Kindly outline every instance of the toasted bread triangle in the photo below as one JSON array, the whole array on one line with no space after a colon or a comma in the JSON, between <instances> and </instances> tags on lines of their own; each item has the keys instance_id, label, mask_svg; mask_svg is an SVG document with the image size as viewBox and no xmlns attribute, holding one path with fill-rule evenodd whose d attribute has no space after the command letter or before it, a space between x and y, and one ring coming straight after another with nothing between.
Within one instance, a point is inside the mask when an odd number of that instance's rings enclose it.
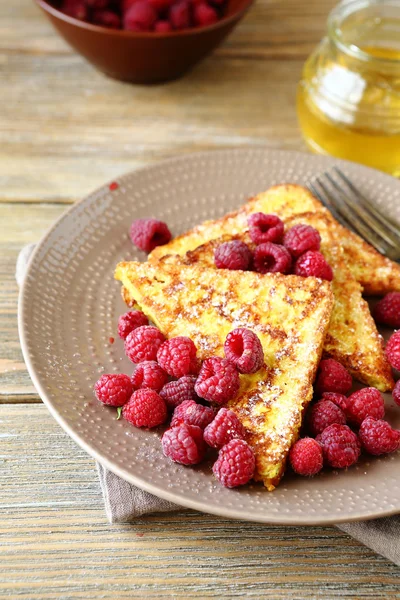
<instances>
[{"instance_id":1,"label":"toasted bread triangle","mask_svg":"<svg viewBox=\"0 0 400 600\"><path fill-rule=\"evenodd\" d=\"M183 255L208 241L226 235L233 235L240 234L247 226L247 216L254 212L274 213L280 216L284 221L298 214L306 212L319 212L327 215L331 220L332 228L343 246L344 256L353 275L362 287L364 293L372 295L382 295L392 291L400 291L400 265L384 257L358 236L340 225L315 197L305 188L297 185L289 184L275 186L251 199L242 206L239 210L232 212L221 218L213 221L207 221L173 240L168 244L156 248L150 255L149 260L155 260L166 254L176 254Z\"/></svg>"},{"instance_id":2,"label":"toasted bread triangle","mask_svg":"<svg viewBox=\"0 0 400 600\"><path fill-rule=\"evenodd\" d=\"M168 338L180 335L189 336L197 345L199 358L224 355L223 346L227 334L236 327L246 327L256 332L262 342L265 358L264 368L252 375L242 375L239 393L228 405L237 415L248 431L248 440L256 453L256 478L262 481L270 491L278 484L283 474L289 449L298 437L304 411L312 396L312 385L320 358L333 304L333 295L329 283L313 278L302 278L277 274L260 275L256 273L207 269L199 265L189 266L159 261L154 263L119 263L114 276L129 291L129 295Z\"/></svg>"}]
</instances>

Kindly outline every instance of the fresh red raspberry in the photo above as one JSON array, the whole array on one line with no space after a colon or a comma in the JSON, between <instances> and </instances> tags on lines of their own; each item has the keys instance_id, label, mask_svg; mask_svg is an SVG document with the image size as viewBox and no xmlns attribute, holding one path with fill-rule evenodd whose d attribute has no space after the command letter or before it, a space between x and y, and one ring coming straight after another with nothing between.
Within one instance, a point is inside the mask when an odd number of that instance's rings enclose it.
<instances>
[{"instance_id":1,"label":"fresh red raspberry","mask_svg":"<svg viewBox=\"0 0 400 600\"><path fill-rule=\"evenodd\" d=\"M169 12L169 20L173 28L177 30L188 28L191 24L190 13L190 8L189 3L184 0L172 5Z\"/></svg>"},{"instance_id":2,"label":"fresh red raspberry","mask_svg":"<svg viewBox=\"0 0 400 600\"><path fill-rule=\"evenodd\" d=\"M247 483L251 480L254 474L255 466L255 457L253 452L249 445L244 441L239 439L233 439L220 450L218 458L213 467L213 473L223 486L230 488L238 487Z\"/></svg>"},{"instance_id":3,"label":"fresh red raspberry","mask_svg":"<svg viewBox=\"0 0 400 600\"><path fill-rule=\"evenodd\" d=\"M327 464L335 468L346 468L357 462L360 454L360 443L357 436L347 425L337 424L336 423L327 427L322 433L317 436L316 440L321 444L324 458Z\"/></svg>"},{"instance_id":4,"label":"fresh red raspberry","mask_svg":"<svg viewBox=\"0 0 400 600\"><path fill-rule=\"evenodd\" d=\"M234 270L247 270L250 268L252 261L252 254L248 246L243 242L239 240L232 240L234 241L225 242L216 247L214 254L215 265L219 268Z\"/></svg>"},{"instance_id":5,"label":"fresh red raspberry","mask_svg":"<svg viewBox=\"0 0 400 600\"><path fill-rule=\"evenodd\" d=\"M81 20L87 20L88 16L88 10L85 4L85 0L64 0L61 7L61 11L65 14L76 19Z\"/></svg>"},{"instance_id":6,"label":"fresh red raspberry","mask_svg":"<svg viewBox=\"0 0 400 600\"><path fill-rule=\"evenodd\" d=\"M228 360L217 357L213 357L205 360L202 366L195 385L195 390L198 396L210 402L214 402L218 404L224 404L236 396L239 389L240 381L238 371Z\"/></svg>"},{"instance_id":7,"label":"fresh red raspberry","mask_svg":"<svg viewBox=\"0 0 400 600\"><path fill-rule=\"evenodd\" d=\"M154 27L154 31L160 33L166 33L172 31L172 27L170 23L167 21L160 20L155 23ZM151 3L154 4L154 2Z\"/></svg>"},{"instance_id":8,"label":"fresh red raspberry","mask_svg":"<svg viewBox=\"0 0 400 600\"><path fill-rule=\"evenodd\" d=\"M226 359L233 363L239 372L247 374L254 373L260 369L264 363L264 354L261 342L256 334L251 330L244 328L237 328L229 333L224 344L224 350Z\"/></svg>"},{"instance_id":9,"label":"fresh red raspberry","mask_svg":"<svg viewBox=\"0 0 400 600\"><path fill-rule=\"evenodd\" d=\"M319 251L308 251L297 259L294 269L295 274L302 277L314 277L330 281L333 279L333 273L332 269L323 256Z\"/></svg>"},{"instance_id":10,"label":"fresh red raspberry","mask_svg":"<svg viewBox=\"0 0 400 600\"><path fill-rule=\"evenodd\" d=\"M159 392L168 380L168 375L158 364L156 361L144 361L138 364L131 378L134 391L141 388L149 388Z\"/></svg>"},{"instance_id":11,"label":"fresh red raspberry","mask_svg":"<svg viewBox=\"0 0 400 600\"><path fill-rule=\"evenodd\" d=\"M147 388L134 391L129 401L124 406L122 412L123 417L132 424L137 427L153 428L165 422L167 418L167 408L165 403L159 395L154 390Z\"/></svg>"},{"instance_id":12,"label":"fresh red raspberry","mask_svg":"<svg viewBox=\"0 0 400 600\"><path fill-rule=\"evenodd\" d=\"M165 341L159 349L157 353L157 360L161 367L170 375L178 378L190 374L194 374L197 369L197 359L196 354L197 350L195 345L190 338L182 336L178 336Z\"/></svg>"},{"instance_id":13,"label":"fresh red raspberry","mask_svg":"<svg viewBox=\"0 0 400 600\"><path fill-rule=\"evenodd\" d=\"M155 219L139 219L132 224L131 232L131 236L133 243L146 252L150 252L155 246L167 243L171 238L168 228L165 224ZM134 31L150 31L157 19L157 11L146 1L142 0L138 0L124 13L123 18L124 29ZM133 226L139 221L143 222L140 228L140 233L136 232L139 231ZM147 227L144 232L145 223L147 223ZM151 226L148 222L151 221Z\"/></svg>"},{"instance_id":14,"label":"fresh red raspberry","mask_svg":"<svg viewBox=\"0 0 400 600\"><path fill-rule=\"evenodd\" d=\"M222 407L215 416L211 423L206 426L204 433L204 439L208 445L214 448L220 449L233 439L245 439L246 431L236 415L233 411Z\"/></svg>"},{"instance_id":15,"label":"fresh red raspberry","mask_svg":"<svg viewBox=\"0 0 400 600\"><path fill-rule=\"evenodd\" d=\"M284 225L280 218L274 215L259 212L250 215L248 218L249 232L251 238L254 243L258 245L268 242L276 243L280 243L282 239L284 230Z\"/></svg>"},{"instance_id":16,"label":"fresh red raspberry","mask_svg":"<svg viewBox=\"0 0 400 600\"><path fill-rule=\"evenodd\" d=\"M214 8L210 6L207 3L203 2L195 4L193 12L193 16L194 24L200 27L210 25L218 21L218 15Z\"/></svg>"},{"instance_id":17,"label":"fresh red raspberry","mask_svg":"<svg viewBox=\"0 0 400 600\"><path fill-rule=\"evenodd\" d=\"M263 274L270 272L288 273L291 268L291 256L287 249L283 246L269 242L265 242L257 246L254 252L254 269L258 272Z\"/></svg>"},{"instance_id":18,"label":"fresh red raspberry","mask_svg":"<svg viewBox=\"0 0 400 600\"><path fill-rule=\"evenodd\" d=\"M206 445L203 439L203 433L202 428L184 423L166 431L162 438L162 446L164 455L175 462L185 465L193 465L201 462L205 455L206 449Z\"/></svg>"},{"instance_id":19,"label":"fresh red raspberry","mask_svg":"<svg viewBox=\"0 0 400 600\"><path fill-rule=\"evenodd\" d=\"M394 388L392 392L392 396L395 403L399 406L400 406L400 381L399 379L396 383Z\"/></svg>"},{"instance_id":20,"label":"fresh red raspberry","mask_svg":"<svg viewBox=\"0 0 400 600\"><path fill-rule=\"evenodd\" d=\"M132 362L137 363L147 360L156 360L158 350L165 340L165 336L154 326L140 326L129 333L125 340L125 353Z\"/></svg>"},{"instance_id":21,"label":"fresh red raspberry","mask_svg":"<svg viewBox=\"0 0 400 600\"><path fill-rule=\"evenodd\" d=\"M370 417L377 419L383 418L385 413L383 395L376 389L371 387L361 389L353 393L347 398L346 415L349 421L350 422L356 425L361 425L365 418Z\"/></svg>"},{"instance_id":22,"label":"fresh red raspberry","mask_svg":"<svg viewBox=\"0 0 400 600\"><path fill-rule=\"evenodd\" d=\"M334 423L342 424L346 424L346 417L342 410L335 404L329 400L321 400L311 407L308 417L308 427L311 435L315 436L322 432L325 428Z\"/></svg>"},{"instance_id":23,"label":"fresh red raspberry","mask_svg":"<svg viewBox=\"0 0 400 600\"><path fill-rule=\"evenodd\" d=\"M131 7L134 4L139 0L122 0L122 13L124 13L128 11Z\"/></svg>"},{"instance_id":24,"label":"fresh red raspberry","mask_svg":"<svg viewBox=\"0 0 400 600\"><path fill-rule=\"evenodd\" d=\"M322 395L322 400L328 400L332 402L337 406L346 414L347 406L347 397L343 394L332 392L323 392Z\"/></svg>"},{"instance_id":25,"label":"fresh red raspberry","mask_svg":"<svg viewBox=\"0 0 400 600\"><path fill-rule=\"evenodd\" d=\"M134 244L140 249L148 253L152 251L155 247L166 244L170 241L172 236L166 223L152 218L146 219L138 219L133 222L130 229L130 236L133 244ZM147 6L151 10L155 10L145 2L140 3ZM132 8L133 10L136 6L135 4Z\"/></svg>"},{"instance_id":26,"label":"fresh red raspberry","mask_svg":"<svg viewBox=\"0 0 400 600\"><path fill-rule=\"evenodd\" d=\"M118 322L118 333L121 339L125 339L131 331L139 327L147 325L149 323L148 319L144 314L144 313L138 310L134 310L126 313L120 316Z\"/></svg>"},{"instance_id":27,"label":"fresh red raspberry","mask_svg":"<svg viewBox=\"0 0 400 600\"><path fill-rule=\"evenodd\" d=\"M98 400L107 405L115 407L123 406L129 399L132 393L132 384L130 378L124 374L103 374L96 383L94 387L95 394Z\"/></svg>"},{"instance_id":28,"label":"fresh red raspberry","mask_svg":"<svg viewBox=\"0 0 400 600\"><path fill-rule=\"evenodd\" d=\"M345 394L352 388L352 380L351 376L347 371L340 363L333 359L325 359L320 361L315 387L317 394L322 394L325 392L333 392L341 394Z\"/></svg>"},{"instance_id":29,"label":"fresh red raspberry","mask_svg":"<svg viewBox=\"0 0 400 600\"><path fill-rule=\"evenodd\" d=\"M321 238L319 232L311 226L304 224L299 224L290 228L285 234L283 240L283 244L289 251L294 258L297 258L309 250L316 251L320 249Z\"/></svg>"},{"instance_id":30,"label":"fresh red raspberry","mask_svg":"<svg viewBox=\"0 0 400 600\"><path fill-rule=\"evenodd\" d=\"M367 453L374 455L379 455L392 453L399 449L400 445L400 431L393 429L388 422L371 417L367 417L362 423L359 432L359 436L362 446Z\"/></svg>"},{"instance_id":31,"label":"fresh red raspberry","mask_svg":"<svg viewBox=\"0 0 400 600\"><path fill-rule=\"evenodd\" d=\"M386 354L389 362L392 367L400 371L400 331L395 331L390 338L387 343L386 348Z\"/></svg>"},{"instance_id":32,"label":"fresh red raspberry","mask_svg":"<svg viewBox=\"0 0 400 600\"><path fill-rule=\"evenodd\" d=\"M173 409L185 401L192 400L196 400L197 396L195 390L196 376L188 375L182 377L176 381L172 381L164 385L160 392L160 395L166 403L168 408Z\"/></svg>"},{"instance_id":33,"label":"fresh red raspberry","mask_svg":"<svg viewBox=\"0 0 400 600\"><path fill-rule=\"evenodd\" d=\"M108 7L110 3L110 0L84 0L87 6L88 6L93 9L104 9Z\"/></svg>"},{"instance_id":34,"label":"fresh red raspberry","mask_svg":"<svg viewBox=\"0 0 400 600\"><path fill-rule=\"evenodd\" d=\"M290 451L289 458L292 469L298 474L304 476L312 476L318 473L322 469L323 463L323 455L321 446L317 441L309 437L305 437L297 441L292 447Z\"/></svg>"},{"instance_id":35,"label":"fresh red raspberry","mask_svg":"<svg viewBox=\"0 0 400 600\"><path fill-rule=\"evenodd\" d=\"M379 323L396 328L400 328L400 292L393 292L389 293L377 303L373 312L374 319Z\"/></svg>"},{"instance_id":36,"label":"fresh red raspberry","mask_svg":"<svg viewBox=\"0 0 400 600\"><path fill-rule=\"evenodd\" d=\"M198 404L193 400L186 400L176 407L173 414L171 422L171 428L184 423L197 426L204 430L214 418L215 412L212 408Z\"/></svg>"},{"instance_id":37,"label":"fresh red raspberry","mask_svg":"<svg viewBox=\"0 0 400 600\"><path fill-rule=\"evenodd\" d=\"M121 29L121 20L119 16L115 12L108 10L97 10L92 13L92 22L97 25L113 29Z\"/></svg>"}]
</instances>

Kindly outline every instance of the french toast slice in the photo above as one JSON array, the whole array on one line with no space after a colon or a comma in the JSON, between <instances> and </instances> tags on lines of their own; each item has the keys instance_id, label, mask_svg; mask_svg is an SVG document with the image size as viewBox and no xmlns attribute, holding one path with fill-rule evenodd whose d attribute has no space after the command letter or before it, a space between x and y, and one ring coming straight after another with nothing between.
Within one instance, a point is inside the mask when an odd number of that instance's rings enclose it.
<instances>
[{"instance_id":1,"label":"french toast slice","mask_svg":"<svg viewBox=\"0 0 400 600\"><path fill-rule=\"evenodd\" d=\"M299 223L306 223L318 230L321 236L321 250L334 272L332 287L335 299L331 318L324 345L324 354L337 360L346 367L354 378L369 386L377 388L383 392L393 389L394 383L391 368L385 355L382 338L371 315L367 302L363 299L361 286L354 277L345 260L343 249L338 240L331 222L331 217L322 212L307 212L285 220L285 224L288 228ZM255 247L247 230L232 237L228 235L210 241L189 252L183 257L168 254L159 260L170 263L178 260L190 265L198 264L215 269L214 250L222 242L237 239L244 241L253 251Z\"/></svg>"},{"instance_id":2,"label":"french toast slice","mask_svg":"<svg viewBox=\"0 0 400 600\"><path fill-rule=\"evenodd\" d=\"M199 265L169 264L166 260L153 263L124 262L117 265L114 277L129 291L129 296L168 338L183 335L190 337L197 346L199 359L224 355L223 346L227 334L236 327L246 327L257 333L264 349L265 364L256 374L240 376L241 382L238 394L228 405L236 414L248 432L248 441L256 454L256 479L263 481L268 490L274 489L283 475L289 450L298 437L304 411L312 396L312 385L320 358L333 304L333 296L330 283L313 278L223 270L216 271Z\"/></svg>"},{"instance_id":3,"label":"french toast slice","mask_svg":"<svg viewBox=\"0 0 400 600\"><path fill-rule=\"evenodd\" d=\"M291 184L284 184L273 187L249 200L239 209L213 221L208 221L177 237L166 245L155 248L148 258L152 261L158 259L166 254L176 254L183 255L208 241L226 235L237 235L247 228L247 218L249 214L256 212L273 213L279 215L284 221L298 214L309 212L316 212L325 214L330 220L333 231L343 247L344 257L355 278L361 284L364 294L371 295L382 295L392 291L400 291L400 265L383 256L358 236L340 225L315 197L304 187Z\"/></svg>"}]
</instances>

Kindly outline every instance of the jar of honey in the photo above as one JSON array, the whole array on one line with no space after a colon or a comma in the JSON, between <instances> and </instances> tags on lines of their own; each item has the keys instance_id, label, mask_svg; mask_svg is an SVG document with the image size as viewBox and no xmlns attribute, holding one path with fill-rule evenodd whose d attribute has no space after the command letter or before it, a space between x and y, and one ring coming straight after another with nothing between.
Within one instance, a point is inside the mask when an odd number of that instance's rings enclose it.
<instances>
[{"instance_id":1,"label":"jar of honey","mask_svg":"<svg viewBox=\"0 0 400 600\"><path fill-rule=\"evenodd\" d=\"M332 11L328 19L328 34L306 62L298 89L297 104L299 123L306 143L312 151L359 162L382 170L400 177L400 0L344 0Z\"/></svg>"}]
</instances>

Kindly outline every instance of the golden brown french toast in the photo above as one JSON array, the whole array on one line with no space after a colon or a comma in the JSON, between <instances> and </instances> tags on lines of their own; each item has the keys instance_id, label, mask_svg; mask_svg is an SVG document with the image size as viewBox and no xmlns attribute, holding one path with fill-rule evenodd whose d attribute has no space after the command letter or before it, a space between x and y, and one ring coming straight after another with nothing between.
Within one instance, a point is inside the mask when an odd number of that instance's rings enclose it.
<instances>
[{"instance_id":1,"label":"golden brown french toast","mask_svg":"<svg viewBox=\"0 0 400 600\"><path fill-rule=\"evenodd\" d=\"M256 374L240 376L241 382L238 394L228 405L236 414L248 431L248 440L256 454L256 478L262 481L270 491L278 484L283 474L289 450L298 437L304 411L312 396L312 385L320 358L333 304L333 296L330 283L313 278L302 278L290 275L270 274L265 275L249 272L209 269L198 265L169 264L166 260L153 263L124 262L117 266L115 276L129 292L129 296L168 338L179 335L187 335L197 345L199 358L204 359L211 356L223 356L223 344L228 333L236 327L251 328L259 337L264 348L265 364Z\"/></svg>"},{"instance_id":2,"label":"golden brown french toast","mask_svg":"<svg viewBox=\"0 0 400 600\"><path fill-rule=\"evenodd\" d=\"M338 237L343 248L345 259L356 280L361 284L364 294L385 294L390 291L400 291L400 265L384 257L358 236L340 225L315 197L304 187L291 184L285 184L275 186L251 199L236 211L232 212L221 218L213 221L208 221L179 236L166 245L157 247L149 256L149 260L156 260L166 254L176 254L183 255L212 239L218 238L226 234L231 236L242 233L247 227L247 216L254 212L274 213L280 216L284 221L298 214L306 212L320 212L330 218L334 234Z\"/></svg>"},{"instance_id":3,"label":"golden brown french toast","mask_svg":"<svg viewBox=\"0 0 400 600\"><path fill-rule=\"evenodd\" d=\"M334 272L332 288L335 298L331 319L324 345L324 353L337 360L347 368L353 377L369 386L375 387L384 392L393 389L394 383L390 366L384 353L383 342L372 317L367 302L363 299L361 286L355 279L344 258L344 252L335 234L335 228L331 225L332 218L323 212L309 212L287 219L285 223L287 228L300 223L305 223L317 229L321 236L321 250ZM183 258L176 255L166 255L161 260L169 262L182 261L188 265L198 264L215 269L214 250L220 243L234 239L239 239L247 243L253 251L255 247L251 240L248 231L244 231L232 238L228 235L210 241L189 252Z\"/></svg>"}]
</instances>

